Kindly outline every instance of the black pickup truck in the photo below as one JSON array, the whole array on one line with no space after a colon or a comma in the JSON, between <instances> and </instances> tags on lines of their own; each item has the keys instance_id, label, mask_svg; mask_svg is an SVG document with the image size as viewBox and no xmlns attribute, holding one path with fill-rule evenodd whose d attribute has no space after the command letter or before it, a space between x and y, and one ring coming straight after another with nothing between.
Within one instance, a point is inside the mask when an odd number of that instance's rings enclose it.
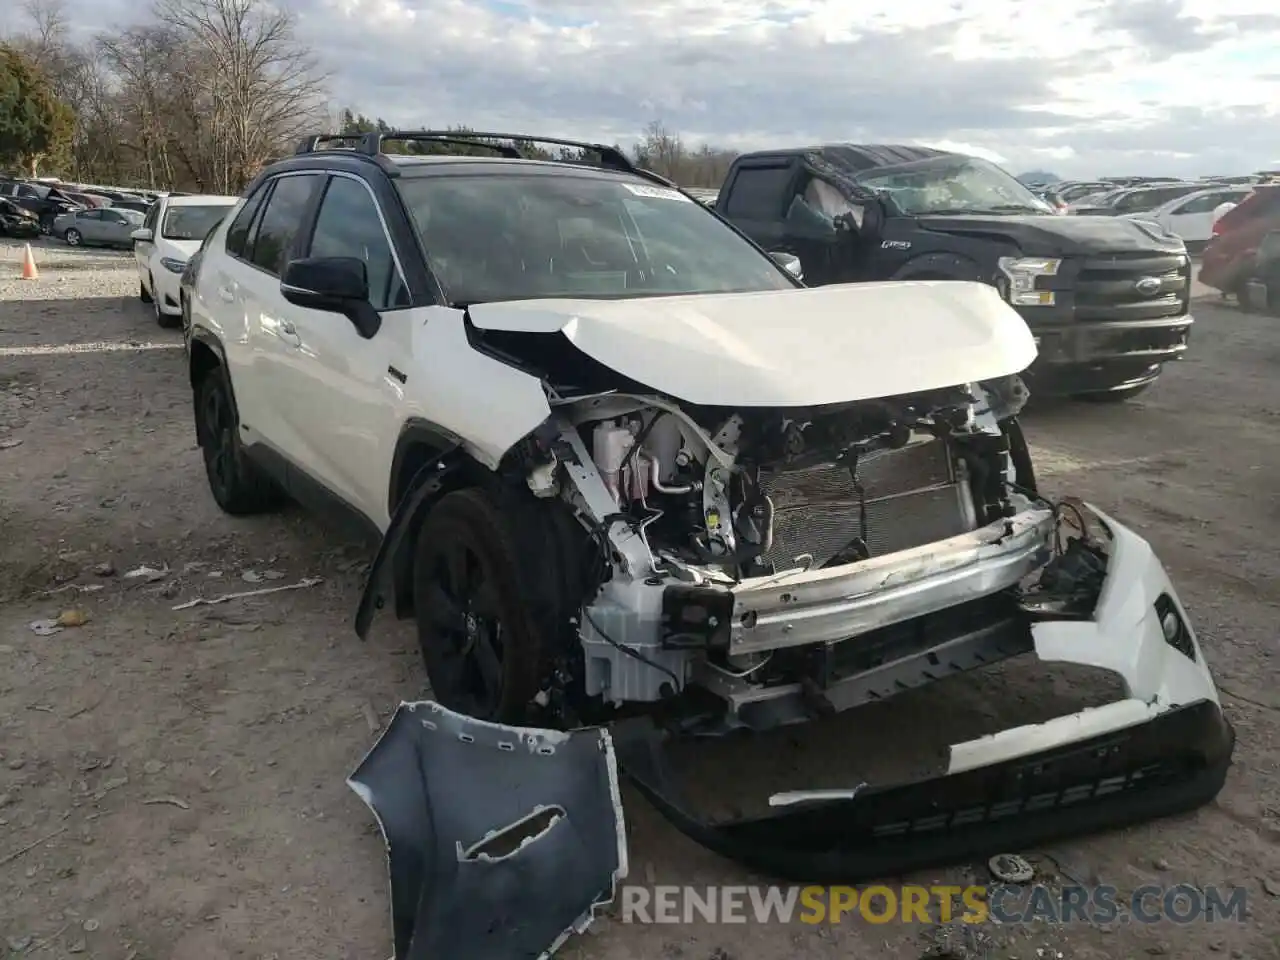
<instances>
[{"instance_id":1,"label":"black pickup truck","mask_svg":"<svg viewBox=\"0 0 1280 960\"><path fill-rule=\"evenodd\" d=\"M713 209L771 253L789 253L800 259L804 279L809 285L883 280L968 280L994 284L1027 321L1038 343L1039 356L1025 376L1034 393L1110 401L1128 400L1155 382L1165 363L1180 358L1187 348L1192 319L1189 312L1192 270L1183 241L1152 224L1129 219L1059 216L1004 170L982 159L921 147L844 144L749 153L739 157L729 170Z\"/></svg>"}]
</instances>

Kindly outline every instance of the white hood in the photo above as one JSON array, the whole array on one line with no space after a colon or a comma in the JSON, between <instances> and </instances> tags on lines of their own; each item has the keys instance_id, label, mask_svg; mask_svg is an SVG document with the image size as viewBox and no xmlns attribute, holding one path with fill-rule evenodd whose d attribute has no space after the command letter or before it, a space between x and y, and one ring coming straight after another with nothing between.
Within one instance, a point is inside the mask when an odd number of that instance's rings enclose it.
<instances>
[{"instance_id":1,"label":"white hood","mask_svg":"<svg viewBox=\"0 0 1280 960\"><path fill-rule=\"evenodd\" d=\"M163 243L177 253L184 259L190 259L199 249L202 242L198 240L179 240L163 238Z\"/></svg>"},{"instance_id":2,"label":"white hood","mask_svg":"<svg viewBox=\"0 0 1280 960\"><path fill-rule=\"evenodd\" d=\"M836 285L780 291L607 300L551 299L475 304L468 311L476 328L531 333L562 333L581 351L615 371L666 395L694 404L732 406L812 406L908 394L1004 376L1025 371L1037 354L1027 323L989 286L975 282L900 281Z\"/></svg>"}]
</instances>

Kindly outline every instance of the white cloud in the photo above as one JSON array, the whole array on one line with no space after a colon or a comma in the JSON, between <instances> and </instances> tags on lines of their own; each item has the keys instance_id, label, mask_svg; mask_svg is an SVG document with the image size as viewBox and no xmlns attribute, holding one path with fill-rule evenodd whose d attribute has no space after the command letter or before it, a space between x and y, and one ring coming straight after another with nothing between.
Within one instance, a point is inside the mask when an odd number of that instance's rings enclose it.
<instances>
[{"instance_id":1,"label":"white cloud","mask_svg":"<svg viewBox=\"0 0 1280 960\"><path fill-rule=\"evenodd\" d=\"M654 118L689 139L742 148L830 140L933 143L1001 159L1014 170L1048 166L1064 175L1145 172L1165 174L1235 173L1265 167L1280 150L1280 64L1273 55L1280 37L1280 13L1270 0L1089 0L1070 5L1013 0L759 0L748 5L698 0L277 0L298 12L300 33L332 71L335 103L406 125L457 123L626 142ZM122 0L69 0L69 8L82 28L119 24L142 16ZM9 3L0 14L0 29L19 15Z\"/></svg>"}]
</instances>

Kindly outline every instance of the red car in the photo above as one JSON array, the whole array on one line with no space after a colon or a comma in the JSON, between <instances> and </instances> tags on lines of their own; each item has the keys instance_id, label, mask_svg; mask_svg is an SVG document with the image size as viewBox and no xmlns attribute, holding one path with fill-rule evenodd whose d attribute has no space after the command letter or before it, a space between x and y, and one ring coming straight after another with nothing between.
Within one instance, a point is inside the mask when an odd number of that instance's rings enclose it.
<instances>
[{"instance_id":1,"label":"red car","mask_svg":"<svg viewBox=\"0 0 1280 960\"><path fill-rule=\"evenodd\" d=\"M1213 228L1213 236L1203 252L1199 276L1199 282L1228 294L1241 295L1253 269L1259 244L1269 232L1280 229L1280 184L1257 185L1252 194L1220 218Z\"/></svg>"}]
</instances>

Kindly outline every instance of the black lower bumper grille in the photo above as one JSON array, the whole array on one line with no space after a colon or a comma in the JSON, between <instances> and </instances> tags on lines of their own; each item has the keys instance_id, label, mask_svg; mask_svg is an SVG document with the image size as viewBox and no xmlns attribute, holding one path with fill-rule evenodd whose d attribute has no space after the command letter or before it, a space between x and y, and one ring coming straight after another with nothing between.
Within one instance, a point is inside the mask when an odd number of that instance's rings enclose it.
<instances>
[{"instance_id":1,"label":"black lower bumper grille","mask_svg":"<svg viewBox=\"0 0 1280 960\"><path fill-rule=\"evenodd\" d=\"M863 790L850 798L800 804L764 816L715 823L698 818L671 799L679 795L654 737L619 741L619 758L626 773L677 828L711 849L759 871L796 882L850 884L1052 841L1075 834L1110 828L1193 809L1210 801L1223 786L1234 748L1234 732L1215 702L1202 701L1172 709L1145 723L1030 755L941 777Z\"/></svg>"}]
</instances>

